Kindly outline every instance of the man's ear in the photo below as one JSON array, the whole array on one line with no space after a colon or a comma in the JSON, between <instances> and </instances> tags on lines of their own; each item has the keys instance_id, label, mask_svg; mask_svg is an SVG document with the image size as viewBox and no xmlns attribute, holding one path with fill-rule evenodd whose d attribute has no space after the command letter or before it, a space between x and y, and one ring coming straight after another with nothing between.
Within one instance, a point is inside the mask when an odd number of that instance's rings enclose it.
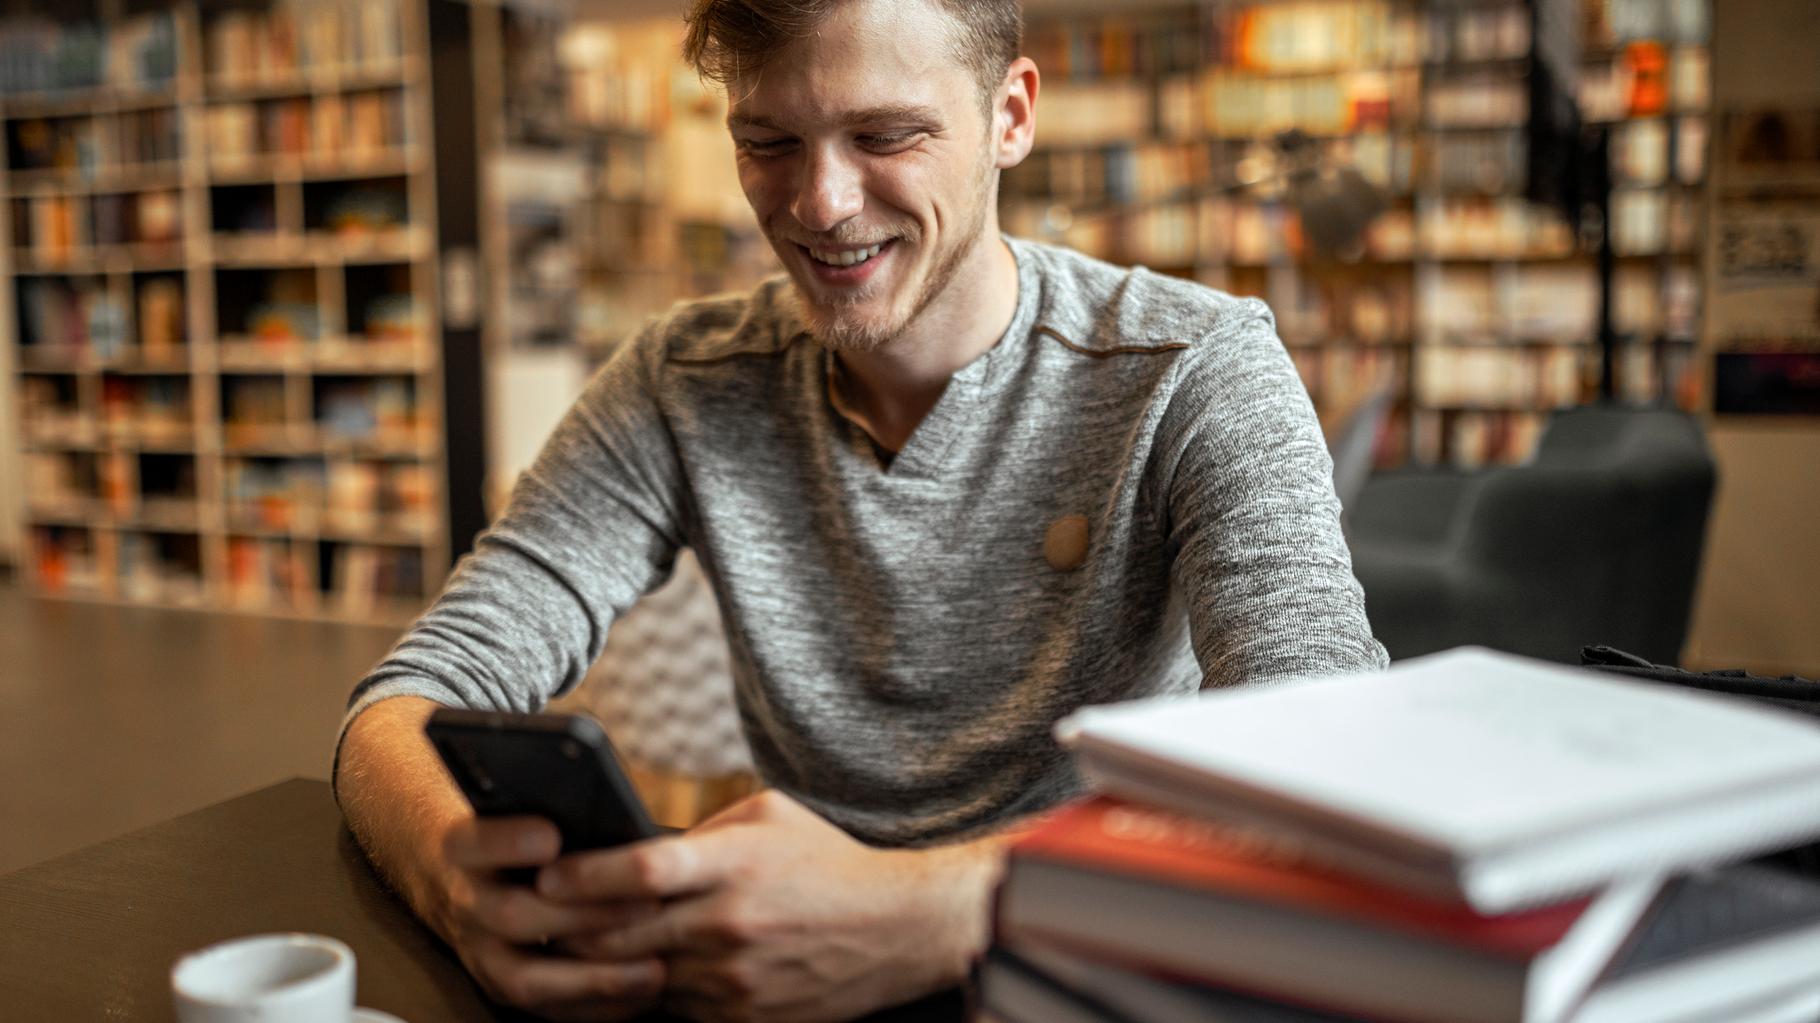
<instances>
[{"instance_id":1,"label":"man's ear","mask_svg":"<svg viewBox=\"0 0 1820 1023\"><path fill-rule=\"evenodd\" d=\"M999 169L1014 167L1024 160L1033 146L1035 137L1035 108L1041 77L1036 64L1027 57L1019 57L1011 63L995 95L994 138L996 165Z\"/></svg>"}]
</instances>

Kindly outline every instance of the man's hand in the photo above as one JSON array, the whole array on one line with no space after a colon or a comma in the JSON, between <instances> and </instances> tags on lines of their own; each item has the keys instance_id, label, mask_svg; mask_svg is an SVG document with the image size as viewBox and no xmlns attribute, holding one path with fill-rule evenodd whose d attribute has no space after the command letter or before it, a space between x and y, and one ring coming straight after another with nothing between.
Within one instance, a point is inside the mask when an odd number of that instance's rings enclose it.
<instances>
[{"instance_id":1,"label":"man's hand","mask_svg":"<svg viewBox=\"0 0 1820 1023\"><path fill-rule=\"evenodd\" d=\"M563 947L587 960L624 963L661 955L667 964L666 1005L700 1020L843 1020L961 983L986 940L989 893L998 876L1000 839L925 851L878 850L862 845L789 797L766 791L735 805L691 832L627 847L568 856L541 871L536 892L551 903L579 908L663 899L662 909L618 927L570 937Z\"/></svg>"},{"instance_id":2,"label":"man's hand","mask_svg":"<svg viewBox=\"0 0 1820 1023\"><path fill-rule=\"evenodd\" d=\"M648 900L601 901L585 905L555 902L538 895L528 884L503 882L500 871L544 867L557 859L561 839L550 821L532 817L479 819L471 816L454 822L443 834L439 846L443 880L439 911L432 922L486 992L495 1000L557 1020L622 1020L655 1008L666 978L663 962L651 955L589 961L552 955L561 944L578 936L626 926L656 910Z\"/></svg>"},{"instance_id":3,"label":"man's hand","mask_svg":"<svg viewBox=\"0 0 1820 1023\"><path fill-rule=\"evenodd\" d=\"M655 909L654 904L605 903L583 907L554 903L535 894L527 884L502 884L501 870L544 867L557 859L561 839L553 824L538 818L477 819L424 736L424 725L438 705L418 697L397 697L369 707L350 726L341 748L337 791L344 815L366 854L387 881L457 954L487 993L497 1000L562 1020L621 1020L655 1004L664 982L663 964L652 956L632 957L622 962L582 962L550 955L569 936L617 926Z\"/></svg>"}]
</instances>

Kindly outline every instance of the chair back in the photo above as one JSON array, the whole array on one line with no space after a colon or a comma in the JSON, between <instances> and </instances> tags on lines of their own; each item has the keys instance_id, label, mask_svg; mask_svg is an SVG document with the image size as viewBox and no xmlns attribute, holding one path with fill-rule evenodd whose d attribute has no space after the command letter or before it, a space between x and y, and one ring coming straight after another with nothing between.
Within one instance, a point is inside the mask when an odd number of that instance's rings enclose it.
<instances>
[{"instance_id":1,"label":"chair back","mask_svg":"<svg viewBox=\"0 0 1820 1023\"><path fill-rule=\"evenodd\" d=\"M1552 417L1531 464L1494 471L1479 494L1467 541L1476 560L1508 578L1528 580L1526 605L1550 620L1547 655L1564 660L1588 641L1612 645L1664 663L1678 660L1690 618L1717 469L1696 419L1672 408L1593 406L1560 411Z\"/></svg>"}]
</instances>

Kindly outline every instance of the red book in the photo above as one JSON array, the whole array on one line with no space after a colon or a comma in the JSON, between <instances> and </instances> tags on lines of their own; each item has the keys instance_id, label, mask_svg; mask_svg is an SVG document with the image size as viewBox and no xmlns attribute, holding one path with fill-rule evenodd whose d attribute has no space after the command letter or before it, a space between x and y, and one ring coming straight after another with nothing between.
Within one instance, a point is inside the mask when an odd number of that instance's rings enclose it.
<instances>
[{"instance_id":1,"label":"red book","mask_svg":"<svg viewBox=\"0 0 1820 1023\"><path fill-rule=\"evenodd\" d=\"M1627 936L1660 887L1656 879L1620 883L1599 895L1507 914L1485 915L1461 903L1408 893L1309 862L1290 835L1217 823L1100 796L1065 808L1014 845L998 905L999 939L1014 952L1021 944L1058 947L1145 971L1193 979L1298 1004L1410 1023L1531 1023L1559 1019L1580 999Z\"/></svg>"}]
</instances>

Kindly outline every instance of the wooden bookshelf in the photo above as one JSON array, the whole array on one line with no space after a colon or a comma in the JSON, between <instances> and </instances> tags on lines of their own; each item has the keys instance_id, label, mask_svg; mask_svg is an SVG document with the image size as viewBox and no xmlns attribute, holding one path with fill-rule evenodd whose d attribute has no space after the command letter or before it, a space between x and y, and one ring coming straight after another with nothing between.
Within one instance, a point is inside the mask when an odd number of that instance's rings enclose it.
<instances>
[{"instance_id":1,"label":"wooden bookshelf","mask_svg":"<svg viewBox=\"0 0 1820 1023\"><path fill-rule=\"evenodd\" d=\"M24 467L25 579L40 593L77 598L371 621L414 614L439 585L451 559L442 352L437 298L435 181L431 172L428 33L420 0L346 0L266 7L187 2L106 24L103 61L71 82L67 61L38 69L56 81L0 84L0 239L0 326L10 351ZM97 27L39 21L9 37L56 53L58 34Z\"/></svg>"},{"instance_id":2,"label":"wooden bookshelf","mask_svg":"<svg viewBox=\"0 0 1820 1023\"><path fill-rule=\"evenodd\" d=\"M1397 396L1377 453L1379 464L1512 462L1528 455L1550 409L1587 397L1597 373L1595 265L1557 215L1522 201L1528 29L1526 5L1507 0L1462 5L1431 0L1202 0L1114 14L1031 12L1026 47L1045 73L1037 151L1003 178L1000 219L1010 233L1068 244L1115 262L1141 264L1270 301L1279 330L1325 419L1334 419L1380 386ZM1702 28L1663 23L1660 39L1614 41L1601 3L1587 0L1583 110L1614 129L1614 246L1619 264L1613 305L1625 344L1618 363L1623 398L1697 402L1693 341L1699 314L1709 70ZM1305 241L1291 205L1258 175L1271 136L1293 127L1315 139L1330 164L1355 166L1389 203L1354 255L1317 257Z\"/></svg>"},{"instance_id":3,"label":"wooden bookshelf","mask_svg":"<svg viewBox=\"0 0 1820 1023\"><path fill-rule=\"evenodd\" d=\"M578 240L582 255L578 334L594 358L602 357L647 320L679 300L750 286L781 269L758 230L737 184L724 124L724 97L683 68L679 55L683 27L675 17L643 20L575 23L563 40L568 118L587 169Z\"/></svg>"}]
</instances>

